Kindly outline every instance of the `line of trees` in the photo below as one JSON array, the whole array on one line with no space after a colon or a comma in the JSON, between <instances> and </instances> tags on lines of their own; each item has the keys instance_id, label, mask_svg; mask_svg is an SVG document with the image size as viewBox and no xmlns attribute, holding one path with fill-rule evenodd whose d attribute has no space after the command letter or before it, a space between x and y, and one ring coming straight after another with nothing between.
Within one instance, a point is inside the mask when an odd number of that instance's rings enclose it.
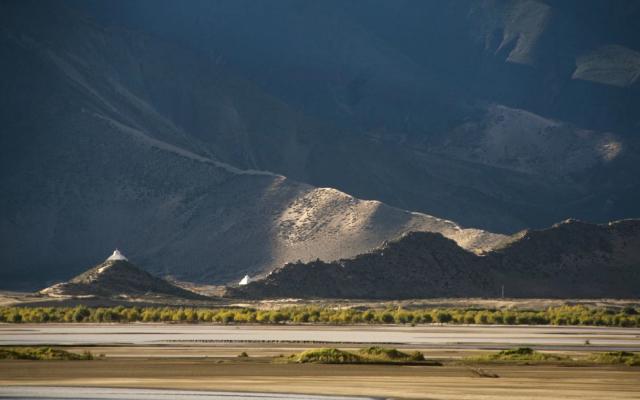
<instances>
[{"instance_id":1,"label":"line of trees","mask_svg":"<svg viewBox=\"0 0 640 400\"><path fill-rule=\"evenodd\" d=\"M544 310L513 310L448 308L444 309L364 309L321 307L291 307L272 310L260 310L252 308L214 308L154 307L104 307L90 308L83 306L75 307L0 307L0 322L18 323L77 322L157 322L239 324L243 323L274 324L417 324L445 323L458 324L545 325L576 325L601 326L640 327L640 310L632 307L620 309L573 306L550 307Z\"/></svg>"}]
</instances>

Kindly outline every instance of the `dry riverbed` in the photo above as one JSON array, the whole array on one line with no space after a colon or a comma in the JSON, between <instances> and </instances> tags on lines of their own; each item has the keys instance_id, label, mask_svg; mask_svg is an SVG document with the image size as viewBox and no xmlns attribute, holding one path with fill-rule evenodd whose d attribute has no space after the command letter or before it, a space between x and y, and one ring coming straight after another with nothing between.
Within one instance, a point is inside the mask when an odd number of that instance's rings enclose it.
<instances>
[{"instance_id":1,"label":"dry riverbed","mask_svg":"<svg viewBox=\"0 0 640 400\"><path fill-rule=\"evenodd\" d=\"M640 343L640 330L633 328L616 328L496 326L338 326L238 326L135 324L1 324L0 340L11 345L50 344L77 353L89 350L95 355L106 355L91 361L40 361L0 360L0 388L10 386L65 386L200 390L269 393L297 393L317 395L352 395L383 398L414 399L511 399L640 399L640 367L579 363L564 365L551 363L539 365L511 364L477 364L462 361L467 357L491 353L501 348L529 345L545 351L584 359L601 346L607 351L620 346L636 351ZM314 347L336 347L351 352L375 344L407 351L422 351L428 360L438 361L443 365L341 365L281 363L273 360ZM305 342L310 338L323 343ZM244 351L249 357L237 357ZM384 340L398 343L383 344Z\"/></svg>"},{"instance_id":2,"label":"dry riverbed","mask_svg":"<svg viewBox=\"0 0 640 400\"><path fill-rule=\"evenodd\" d=\"M75 386L182 389L201 390L372 396L386 398L429 399L531 399L535 398L554 399L637 399L640 395L640 368L621 366L591 366L571 367L552 365L495 365L474 367L453 362L438 366L353 365L286 364L272 363L269 357L251 357L244 359L233 357L217 357L213 354L208 358L134 358L118 357L89 361L0 361L0 386L13 385ZM153 355L154 348L147 348L148 355ZM264 354L256 348L253 354Z\"/></svg>"}]
</instances>

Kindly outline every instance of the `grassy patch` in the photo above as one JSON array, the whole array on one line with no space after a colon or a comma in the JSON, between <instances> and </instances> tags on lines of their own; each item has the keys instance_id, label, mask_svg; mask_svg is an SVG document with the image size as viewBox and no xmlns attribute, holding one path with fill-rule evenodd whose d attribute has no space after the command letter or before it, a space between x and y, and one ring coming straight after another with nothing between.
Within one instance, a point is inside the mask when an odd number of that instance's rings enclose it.
<instances>
[{"instance_id":1,"label":"grassy patch","mask_svg":"<svg viewBox=\"0 0 640 400\"><path fill-rule=\"evenodd\" d=\"M419 352L406 353L398 350L374 346L362 349L355 353L333 348L310 349L297 354L292 355L287 358L288 362L307 363L340 364L364 364L368 363L375 364L412 364L441 365L438 363L426 361L423 354Z\"/></svg>"},{"instance_id":2,"label":"grassy patch","mask_svg":"<svg viewBox=\"0 0 640 400\"><path fill-rule=\"evenodd\" d=\"M334 348L321 348L319 349L313 349L307 350L289 357L289 360L300 363L314 363L337 364L345 364L362 363L364 359L360 356L349 352Z\"/></svg>"},{"instance_id":3,"label":"grassy patch","mask_svg":"<svg viewBox=\"0 0 640 400\"><path fill-rule=\"evenodd\" d=\"M399 361L404 362L416 362L425 361L424 355L420 352L417 351L409 353L402 352L396 349L387 348L376 346L360 349L358 354L368 360L388 362L395 362Z\"/></svg>"},{"instance_id":4,"label":"grassy patch","mask_svg":"<svg viewBox=\"0 0 640 400\"><path fill-rule=\"evenodd\" d=\"M18 347L14 348L0 348L0 359L25 360L93 360L94 356L90 352L86 351L81 354L74 353L59 349L48 347Z\"/></svg>"},{"instance_id":5,"label":"grassy patch","mask_svg":"<svg viewBox=\"0 0 640 400\"><path fill-rule=\"evenodd\" d=\"M528 363L570 361L572 360L566 356L554 355L545 353L541 353L527 347L520 347L501 351L497 353L465 358L465 361L478 362L524 362Z\"/></svg>"},{"instance_id":6,"label":"grassy patch","mask_svg":"<svg viewBox=\"0 0 640 400\"><path fill-rule=\"evenodd\" d=\"M625 364L629 366L640 366L640 354L622 351L616 351L614 352L596 353L591 355L588 360L596 363L607 364Z\"/></svg>"}]
</instances>

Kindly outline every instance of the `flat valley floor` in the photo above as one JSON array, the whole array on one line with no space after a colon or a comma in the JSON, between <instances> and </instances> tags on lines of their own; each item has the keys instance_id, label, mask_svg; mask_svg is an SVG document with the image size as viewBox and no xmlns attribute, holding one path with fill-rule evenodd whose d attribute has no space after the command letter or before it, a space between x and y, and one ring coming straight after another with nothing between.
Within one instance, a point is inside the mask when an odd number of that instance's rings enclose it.
<instances>
[{"instance_id":1,"label":"flat valley floor","mask_svg":"<svg viewBox=\"0 0 640 400\"><path fill-rule=\"evenodd\" d=\"M0 325L0 340L6 345L20 337L32 345L44 340L76 352L88 350L95 354L105 354L105 358L89 361L0 361L0 398L10 398L10 385L14 391L26 386L97 387L198 390L268 393L291 393L409 399L640 399L640 367L601 365L519 365L507 364L473 365L460 362L463 357L485 353L501 348L538 343L539 348L569 354L586 354L594 350L583 339L600 344L603 350L621 347L636 351L640 348L640 330L611 328L434 326L428 327L387 326L293 327L182 325L93 325L89 324L11 325ZM357 365L331 365L274 363L272 358L316 347L337 347L347 350L378 343L379 338L391 337L396 343L387 347L424 351L426 358L442 361L443 366ZM319 342L305 343L296 340L305 331ZM358 339L358 343L339 341L347 334ZM248 352L249 358L238 358L240 352ZM74 344L74 337L86 339Z\"/></svg>"}]
</instances>

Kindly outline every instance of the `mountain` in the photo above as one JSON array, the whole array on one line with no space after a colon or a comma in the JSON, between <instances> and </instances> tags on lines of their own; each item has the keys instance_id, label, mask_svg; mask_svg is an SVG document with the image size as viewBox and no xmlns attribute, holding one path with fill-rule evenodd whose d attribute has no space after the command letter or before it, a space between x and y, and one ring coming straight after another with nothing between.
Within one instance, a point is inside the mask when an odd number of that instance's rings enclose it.
<instances>
[{"instance_id":1,"label":"mountain","mask_svg":"<svg viewBox=\"0 0 640 400\"><path fill-rule=\"evenodd\" d=\"M599 225L569 220L544 230L525 231L512 236L496 249L480 255L462 249L453 241L431 232L410 233L371 252L352 258L328 263L319 260L315 262L288 264L272 272L266 277L243 286L227 288L227 295L234 297L263 298L350 298L383 299L443 297L499 297L503 284L507 297L542 298L588 298L609 297L634 298L640 295L640 220L628 220Z\"/></svg>"},{"instance_id":2,"label":"mountain","mask_svg":"<svg viewBox=\"0 0 640 400\"><path fill-rule=\"evenodd\" d=\"M276 1L258 4L241 0L176 2L135 0L125 2L25 0L0 2L0 189L0 279L7 288L35 288L76 274L108 248L122 247L149 273L201 283L219 284L266 273L288 262L351 258L411 231L439 232L474 253L491 250L509 234L527 227L541 228L569 216L594 221L637 217L640 168L636 110L638 103L635 22L638 10L634 2L436 1L371 2L366 8L355 2Z\"/></svg>"},{"instance_id":3,"label":"mountain","mask_svg":"<svg viewBox=\"0 0 640 400\"><path fill-rule=\"evenodd\" d=\"M246 274L256 275L288 262L321 258L327 261L357 255L407 231L422 230L441 232L467 248L480 250L500 240L502 236L475 229L464 229L450 221L394 208L373 200L360 200L332 188L317 188L265 170L241 169L219 160L211 148L233 148L250 134L268 142L274 148L286 148L287 137L301 134L295 125L281 128L281 122L297 118L295 112L241 78L235 77L194 53L130 31L101 27L68 9L49 2L2 3L2 51L5 75L13 78L2 81L0 184L0 223L2 282L8 287L32 288L76 274L108 247L122 247L144 268L155 274L192 282L221 283L238 280ZM223 135L214 147L204 146L196 133L171 120L170 114L188 105L206 120L208 128ZM271 155L274 159L287 158L277 152ZM256 128L249 128L254 117Z\"/></svg>"},{"instance_id":4,"label":"mountain","mask_svg":"<svg viewBox=\"0 0 640 400\"><path fill-rule=\"evenodd\" d=\"M162 279L156 277L138 268L129 262L117 249L109 258L102 263L75 277L67 282L59 283L40 291L40 294L52 297L61 298L112 298L129 299L159 297L168 297L193 300L204 299L204 297L176 286Z\"/></svg>"},{"instance_id":5,"label":"mountain","mask_svg":"<svg viewBox=\"0 0 640 400\"><path fill-rule=\"evenodd\" d=\"M640 220L623 220L600 225L591 224L575 220L568 220L544 230L527 230L513 236L510 242L488 253L481 264L495 270L496 282L504 281L511 295L531 297L610 297L637 298L640 294L638 290L640 279Z\"/></svg>"},{"instance_id":6,"label":"mountain","mask_svg":"<svg viewBox=\"0 0 640 400\"><path fill-rule=\"evenodd\" d=\"M215 156L243 168L267 169L316 186L332 187L361 198L375 199L400 208L418 211L488 230L510 233L530 227L542 228L569 217L598 222L639 216L636 203L629 200L640 194L640 148L637 133L640 123L636 110L640 107L640 43L635 22L640 16L638 1L571 0L567 1L508 0L503 1L373 0L363 7L360 1L312 1L278 0L260 4L245 0L192 1L178 4L172 1L135 0L115 4L98 1L80 1L82 8L107 26L124 26L188 48L215 60L218 66L242 76L284 104L324 126L316 130L298 125L306 133L295 148L287 141L264 139L274 134L269 128L239 144L236 152L218 151ZM201 135L204 142L219 141L216 134Z\"/></svg>"}]
</instances>

